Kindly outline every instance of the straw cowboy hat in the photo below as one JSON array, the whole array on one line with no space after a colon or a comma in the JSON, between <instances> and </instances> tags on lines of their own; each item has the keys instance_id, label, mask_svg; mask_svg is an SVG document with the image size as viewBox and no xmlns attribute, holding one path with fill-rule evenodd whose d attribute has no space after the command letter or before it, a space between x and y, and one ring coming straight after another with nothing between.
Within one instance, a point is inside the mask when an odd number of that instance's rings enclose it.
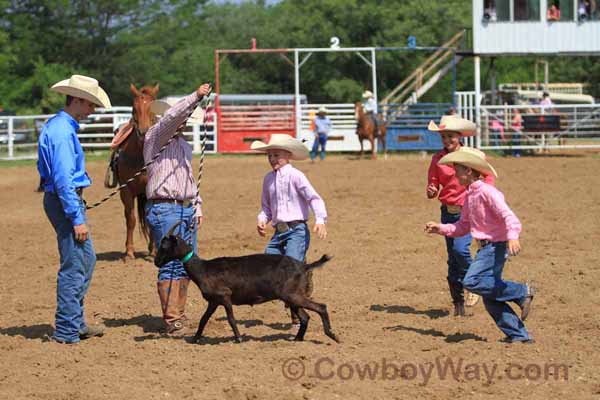
<instances>
[{"instance_id":1,"label":"straw cowboy hat","mask_svg":"<svg viewBox=\"0 0 600 400\"><path fill-rule=\"evenodd\" d=\"M445 165L450 164L460 164L468 167L487 175L491 175L498 177L497 173L491 164L486 159L485 153L477 149L469 147L463 146L457 150L446 155L440 159L439 164Z\"/></svg>"},{"instance_id":2,"label":"straw cowboy hat","mask_svg":"<svg viewBox=\"0 0 600 400\"><path fill-rule=\"evenodd\" d=\"M72 75L70 78L59 82L53 85L50 89L56 92L74 97L85 99L99 106L106 108L111 108L111 103L109 98L105 91L100 87L98 81L93 78L81 75Z\"/></svg>"},{"instance_id":3,"label":"straw cowboy hat","mask_svg":"<svg viewBox=\"0 0 600 400\"><path fill-rule=\"evenodd\" d=\"M256 151L265 152L272 149L278 149L287 151L291 153L291 159L296 160L303 160L309 157L308 149L298 140L287 134L272 134L268 143L267 144L261 141L254 141L251 145L251 149Z\"/></svg>"},{"instance_id":4,"label":"straw cowboy hat","mask_svg":"<svg viewBox=\"0 0 600 400\"><path fill-rule=\"evenodd\" d=\"M364 93L363 91L362 97L366 99L371 98L374 96L372 92L368 90L367 89Z\"/></svg>"},{"instance_id":5,"label":"straw cowboy hat","mask_svg":"<svg viewBox=\"0 0 600 400\"><path fill-rule=\"evenodd\" d=\"M325 106L321 106L318 110L318 113L327 113L328 111L326 107Z\"/></svg>"},{"instance_id":6,"label":"straw cowboy hat","mask_svg":"<svg viewBox=\"0 0 600 400\"><path fill-rule=\"evenodd\" d=\"M470 136L474 136L476 132L476 125L471 121L460 117L456 115L446 115L441 118L439 126L438 124L437 126L433 120L429 121L428 130L435 132L450 131L458 132L463 137Z\"/></svg>"},{"instance_id":7,"label":"straw cowboy hat","mask_svg":"<svg viewBox=\"0 0 600 400\"><path fill-rule=\"evenodd\" d=\"M156 115L161 116L165 114L167 110L176 104L180 100L176 98L171 97L163 100L155 100L150 103L150 111ZM204 114L202 109L196 108L188 119L188 122L193 123L200 124L204 124Z\"/></svg>"}]
</instances>

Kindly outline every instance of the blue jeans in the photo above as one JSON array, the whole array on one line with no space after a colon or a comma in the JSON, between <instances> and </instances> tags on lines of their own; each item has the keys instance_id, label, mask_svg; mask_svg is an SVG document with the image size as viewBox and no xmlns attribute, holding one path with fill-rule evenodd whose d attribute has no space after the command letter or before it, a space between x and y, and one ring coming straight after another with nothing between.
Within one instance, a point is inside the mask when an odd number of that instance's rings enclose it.
<instances>
[{"instance_id":1,"label":"blue jeans","mask_svg":"<svg viewBox=\"0 0 600 400\"><path fill-rule=\"evenodd\" d=\"M310 153L310 157L313 161L316 157L319 145L320 145L321 149L320 154L320 158L322 161L325 157L325 151L327 140L327 134L319 133L317 138L316 136L315 138L312 149Z\"/></svg>"},{"instance_id":2,"label":"blue jeans","mask_svg":"<svg viewBox=\"0 0 600 400\"><path fill-rule=\"evenodd\" d=\"M150 199L146 205L146 218L153 239L157 249L159 248L161 240L175 223L182 221L182 224L173 232L181 237L193 246L194 254L197 254L197 224L192 232L189 228L193 224L194 208L192 204L186 207L176 203L154 203ZM188 277L183 264L178 260L173 260L160 267L159 266L158 281L172 280L177 280Z\"/></svg>"},{"instance_id":3,"label":"blue jeans","mask_svg":"<svg viewBox=\"0 0 600 400\"><path fill-rule=\"evenodd\" d=\"M527 295L527 285L510 281L503 281L502 272L507 256L507 242L497 242L489 244L478 251L475 259L471 264L463 281L464 287L482 297L486 309L493 319L500 330L508 337L514 341L522 341L530 338L524 324L507 303L511 301L521 306Z\"/></svg>"},{"instance_id":4,"label":"blue jeans","mask_svg":"<svg viewBox=\"0 0 600 400\"><path fill-rule=\"evenodd\" d=\"M75 240L72 222L65 214L62 205L58 196L52 193L45 193L43 202L45 212L56 233L60 258L60 266L57 278L57 305L55 317L55 330L53 336L58 340L70 343L80 342L79 334L87 329L84 316L84 298L89 288L96 262L96 256L90 236L82 243ZM85 205L80 199L80 207L85 215Z\"/></svg>"},{"instance_id":5,"label":"blue jeans","mask_svg":"<svg viewBox=\"0 0 600 400\"><path fill-rule=\"evenodd\" d=\"M472 261L470 250L470 246L472 238L469 232L465 235L460 237L445 237L446 246L448 255L448 274L447 278L451 293L452 298L454 303L460 303L464 301L463 286L463 280L468 269ZM460 218L460 214L452 214L448 212L446 206L441 206L441 222L444 224L456 223Z\"/></svg>"},{"instance_id":6,"label":"blue jeans","mask_svg":"<svg viewBox=\"0 0 600 400\"><path fill-rule=\"evenodd\" d=\"M285 255L293 258L301 262L305 262L306 253L308 249L310 241L310 232L306 223L302 223L297 225L285 232L281 233L276 231L265 249L265 254L272 254Z\"/></svg>"}]
</instances>

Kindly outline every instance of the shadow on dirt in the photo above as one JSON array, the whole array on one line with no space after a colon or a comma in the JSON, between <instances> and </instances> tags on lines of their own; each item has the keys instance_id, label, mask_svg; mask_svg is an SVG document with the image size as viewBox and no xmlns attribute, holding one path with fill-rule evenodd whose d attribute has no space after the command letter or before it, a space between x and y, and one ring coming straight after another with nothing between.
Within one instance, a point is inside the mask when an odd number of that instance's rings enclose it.
<instances>
[{"instance_id":1,"label":"shadow on dirt","mask_svg":"<svg viewBox=\"0 0 600 400\"><path fill-rule=\"evenodd\" d=\"M432 319L435 319L448 316L449 312L448 310L438 309L418 310L414 308L409 306L393 305L385 305L374 304L376 305L371 305L370 310L372 311L394 313L410 314L421 315L425 315Z\"/></svg>"},{"instance_id":2,"label":"shadow on dirt","mask_svg":"<svg viewBox=\"0 0 600 400\"><path fill-rule=\"evenodd\" d=\"M47 324L38 324L40 325L22 326L4 328L0 328L0 335L16 336L20 336L24 337L28 339L41 339L46 337L52 335L54 329L51 325Z\"/></svg>"},{"instance_id":3,"label":"shadow on dirt","mask_svg":"<svg viewBox=\"0 0 600 400\"><path fill-rule=\"evenodd\" d=\"M118 327L135 325L141 327L145 333L156 333L161 332L164 326L164 323L161 317L148 314L144 314L138 316L127 319L110 319L104 318L104 324L109 328L114 328Z\"/></svg>"}]
</instances>

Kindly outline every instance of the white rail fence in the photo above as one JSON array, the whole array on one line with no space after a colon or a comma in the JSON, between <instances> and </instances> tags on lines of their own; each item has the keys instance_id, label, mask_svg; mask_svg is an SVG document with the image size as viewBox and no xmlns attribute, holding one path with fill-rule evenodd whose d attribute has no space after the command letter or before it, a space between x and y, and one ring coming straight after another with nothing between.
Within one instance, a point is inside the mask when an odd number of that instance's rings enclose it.
<instances>
[{"instance_id":1,"label":"white rail fence","mask_svg":"<svg viewBox=\"0 0 600 400\"><path fill-rule=\"evenodd\" d=\"M323 106L328 110L327 115L332 120L332 129L329 135L326 147L328 151L337 151L341 152L348 151L360 151L360 145L356 131L355 108L354 104L350 103L338 103L334 104L302 104L301 114L302 116L301 129L297 136L300 140L305 140L305 145L311 150L315 139L315 134L310 130L311 121L317 114L319 108ZM364 141L364 147L365 151L371 149L369 141Z\"/></svg>"},{"instance_id":2,"label":"white rail fence","mask_svg":"<svg viewBox=\"0 0 600 400\"><path fill-rule=\"evenodd\" d=\"M0 116L0 160L30 159L37 157L37 142L41 131L46 121L55 114L48 115L12 116ZM115 107L108 110L98 109L96 114L92 114L86 120L81 121L78 136L84 149L109 149L115 131L122 124L128 121L131 117L131 107ZM204 128L207 132L206 153L217 153L217 128L216 117L213 122L209 122L204 126L197 124L188 124L184 134L193 148L194 153L199 153L201 149L201 142Z\"/></svg>"},{"instance_id":3,"label":"white rail fence","mask_svg":"<svg viewBox=\"0 0 600 400\"><path fill-rule=\"evenodd\" d=\"M581 149L600 148L600 105L596 104L587 105L555 105L550 108L537 105L496 106L481 106L480 148L494 150L527 149ZM521 114L522 122L521 130L514 120L517 110Z\"/></svg>"}]
</instances>

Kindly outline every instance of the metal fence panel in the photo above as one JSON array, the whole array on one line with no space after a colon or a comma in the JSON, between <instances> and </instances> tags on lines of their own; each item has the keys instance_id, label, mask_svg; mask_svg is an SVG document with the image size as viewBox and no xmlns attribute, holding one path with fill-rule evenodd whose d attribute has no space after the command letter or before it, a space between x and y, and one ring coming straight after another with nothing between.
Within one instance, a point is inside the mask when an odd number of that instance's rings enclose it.
<instances>
[{"instance_id":1,"label":"metal fence panel","mask_svg":"<svg viewBox=\"0 0 600 400\"><path fill-rule=\"evenodd\" d=\"M524 149L575 149L600 148L600 105L594 104L589 105L554 105L550 107L539 105L481 106L481 124L479 136L482 149L499 150ZM519 113L523 122L519 125L516 117Z\"/></svg>"},{"instance_id":2,"label":"metal fence panel","mask_svg":"<svg viewBox=\"0 0 600 400\"><path fill-rule=\"evenodd\" d=\"M41 131L46 121L55 115L6 116L0 116L0 159L8 160L37 158L37 142ZM84 149L110 149L110 145L116 129L131 118L131 107L116 107L103 113L101 108L98 113L90 115L86 120L81 121L78 136ZM206 126L188 123L184 133L188 141L193 147L194 153L199 153L201 149L201 141L203 133L207 132L206 153L217 153L217 136L216 121L208 122Z\"/></svg>"}]
</instances>

